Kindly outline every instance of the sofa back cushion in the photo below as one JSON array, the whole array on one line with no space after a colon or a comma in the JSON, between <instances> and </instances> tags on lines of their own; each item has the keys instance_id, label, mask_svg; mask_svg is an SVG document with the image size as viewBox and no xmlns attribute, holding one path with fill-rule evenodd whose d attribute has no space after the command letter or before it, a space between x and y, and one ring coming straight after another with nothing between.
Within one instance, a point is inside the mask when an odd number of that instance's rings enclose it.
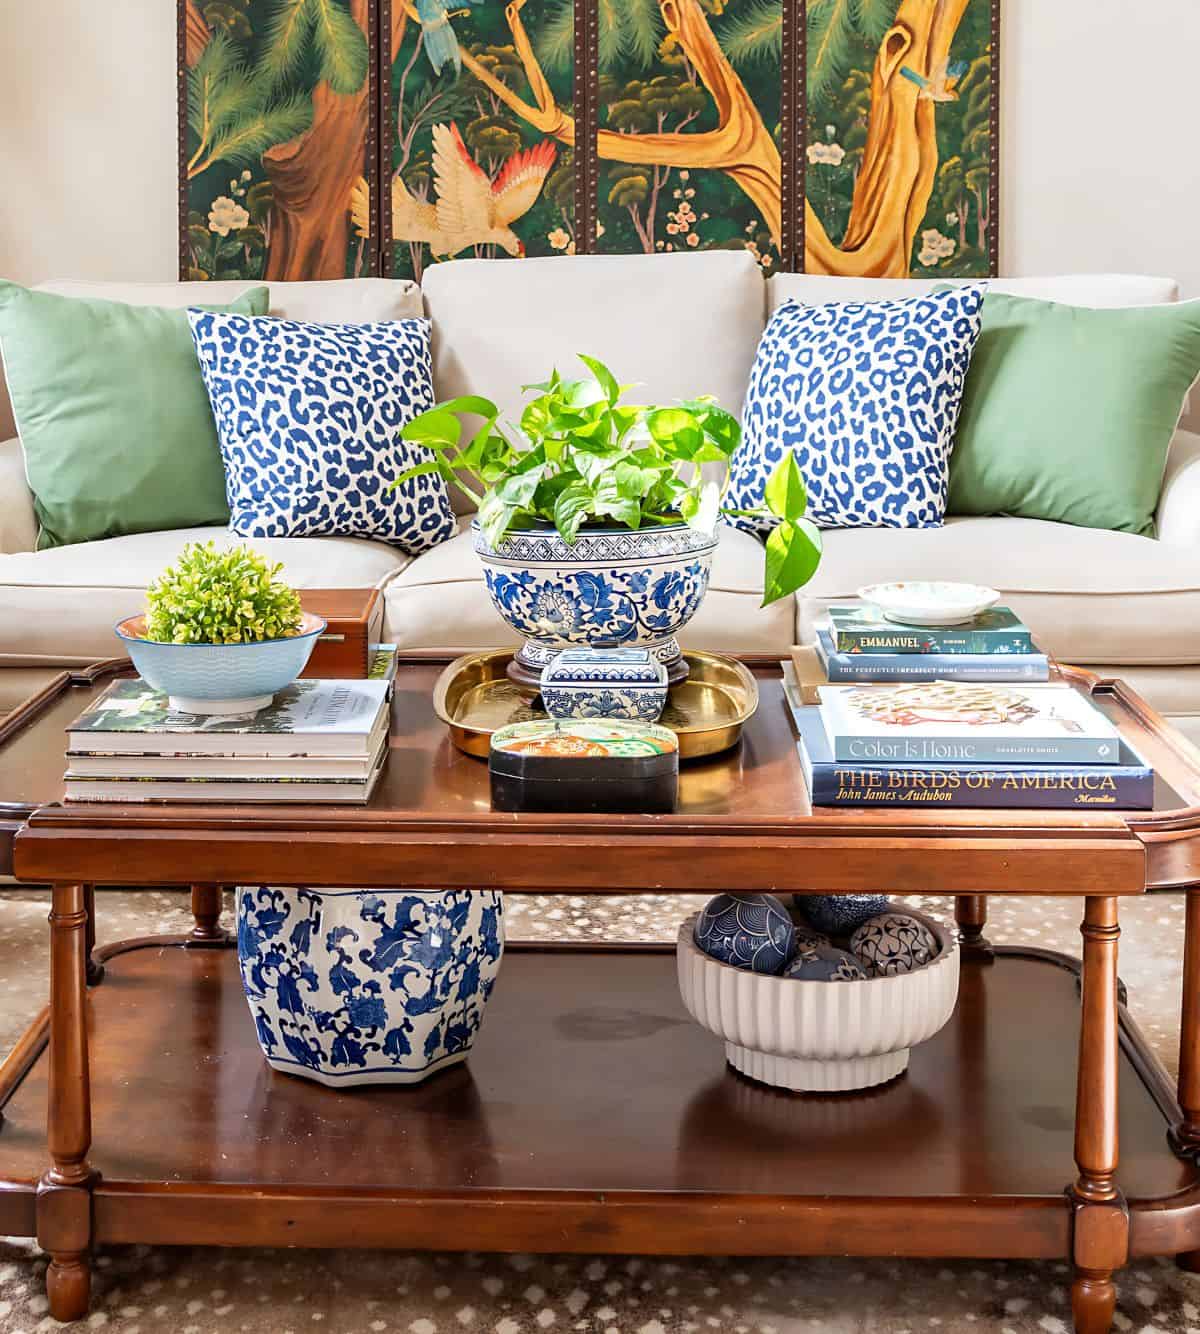
<instances>
[{"instance_id":1,"label":"sofa back cushion","mask_svg":"<svg viewBox=\"0 0 1200 1334\"><path fill-rule=\"evenodd\" d=\"M422 287L433 326L434 384L438 400L469 393L480 394L495 401L509 420L518 419L524 399L520 386L543 380L555 366L566 376L587 374L575 354L594 355L609 365L620 382L636 382L630 401L667 403L704 394L714 394L727 410L739 415L764 318L763 282L758 265L746 251L715 251L688 255L546 257L507 263L470 259L439 263L426 270ZM451 495L460 514L471 507L464 496Z\"/></svg>"},{"instance_id":2,"label":"sofa back cushion","mask_svg":"<svg viewBox=\"0 0 1200 1334\"><path fill-rule=\"evenodd\" d=\"M420 289L412 281L370 278L270 283L270 315L306 322L339 322L356 323L386 321L422 316L423 310ZM264 285L253 281L123 282L106 282L82 280L59 280L42 283L36 290L67 296L115 301L128 304L180 308L198 304L225 305L251 289ZM16 434L4 378L0 372L0 442Z\"/></svg>"},{"instance_id":3,"label":"sofa back cushion","mask_svg":"<svg viewBox=\"0 0 1200 1334\"><path fill-rule=\"evenodd\" d=\"M303 322L348 323L380 322L422 316L420 289L412 281L370 278L268 283L270 298L269 315ZM244 281L132 282L103 282L69 280L46 282L36 289L67 296L98 298L130 304L178 307L201 304L222 304L263 283Z\"/></svg>"},{"instance_id":4,"label":"sofa back cushion","mask_svg":"<svg viewBox=\"0 0 1200 1334\"><path fill-rule=\"evenodd\" d=\"M1150 276L1118 274L1081 274L1069 275L986 279L990 291L1083 307L1102 308L1164 304L1178 300L1178 283L1173 279ZM907 297L948 285L961 285L982 280L943 278L911 279L854 278L811 274L779 273L768 281L768 302L771 313L788 299L807 304L867 300L883 300Z\"/></svg>"}]
</instances>

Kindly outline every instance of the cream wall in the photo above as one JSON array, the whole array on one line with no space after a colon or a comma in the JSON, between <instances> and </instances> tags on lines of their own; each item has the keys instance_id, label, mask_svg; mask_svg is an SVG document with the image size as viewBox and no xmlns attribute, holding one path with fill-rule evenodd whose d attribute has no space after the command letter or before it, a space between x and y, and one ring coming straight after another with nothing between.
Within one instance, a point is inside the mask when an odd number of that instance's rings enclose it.
<instances>
[{"instance_id":1,"label":"cream wall","mask_svg":"<svg viewBox=\"0 0 1200 1334\"><path fill-rule=\"evenodd\" d=\"M1200 2L1184 0L1003 0L1001 262L1006 274L1099 270L1147 271L1179 278L1185 295L1200 296L1200 158L1196 125L1197 50L1200 46ZM126 0L102 4L47 0L20 6L0 0L0 274L30 283L53 276L101 279L164 279L175 275L175 0Z\"/></svg>"}]
</instances>

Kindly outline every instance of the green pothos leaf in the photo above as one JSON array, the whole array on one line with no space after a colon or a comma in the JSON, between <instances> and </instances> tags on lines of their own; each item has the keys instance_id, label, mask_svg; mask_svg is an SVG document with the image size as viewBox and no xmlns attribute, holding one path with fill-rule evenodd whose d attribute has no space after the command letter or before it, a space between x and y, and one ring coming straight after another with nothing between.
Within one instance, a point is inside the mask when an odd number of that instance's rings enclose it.
<instances>
[{"instance_id":1,"label":"green pothos leaf","mask_svg":"<svg viewBox=\"0 0 1200 1334\"><path fill-rule=\"evenodd\" d=\"M811 579L819 564L821 556L821 532L806 518L794 522L783 520L769 535L766 541L763 607L796 591Z\"/></svg>"},{"instance_id":2,"label":"green pothos leaf","mask_svg":"<svg viewBox=\"0 0 1200 1334\"><path fill-rule=\"evenodd\" d=\"M492 548L498 547L503 540L518 507L504 502L495 491L489 491L483 498L478 515L481 528L487 541Z\"/></svg>"},{"instance_id":3,"label":"green pothos leaf","mask_svg":"<svg viewBox=\"0 0 1200 1334\"><path fill-rule=\"evenodd\" d=\"M591 510L593 499L592 490L580 479L571 483L560 493L555 502L554 511L555 524L558 531L568 545L573 545L584 519Z\"/></svg>"},{"instance_id":4,"label":"green pothos leaf","mask_svg":"<svg viewBox=\"0 0 1200 1334\"><path fill-rule=\"evenodd\" d=\"M793 454L788 450L767 480L764 493L767 506L771 513L784 520L795 521L803 517L807 507L807 493L803 477Z\"/></svg>"}]
</instances>

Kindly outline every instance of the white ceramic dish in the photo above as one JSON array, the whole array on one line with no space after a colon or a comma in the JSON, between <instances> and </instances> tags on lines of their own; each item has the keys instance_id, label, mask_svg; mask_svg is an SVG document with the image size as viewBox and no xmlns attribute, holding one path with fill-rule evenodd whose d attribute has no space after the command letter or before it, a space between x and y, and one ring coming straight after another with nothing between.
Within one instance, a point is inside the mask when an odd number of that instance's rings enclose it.
<instances>
[{"instance_id":1,"label":"white ceramic dish","mask_svg":"<svg viewBox=\"0 0 1200 1334\"><path fill-rule=\"evenodd\" d=\"M858 589L857 595L864 602L876 606L886 619L902 624L930 626L950 626L968 622L1000 600L1000 592L984 586L944 581L904 581L872 585Z\"/></svg>"},{"instance_id":2,"label":"white ceramic dish","mask_svg":"<svg viewBox=\"0 0 1200 1334\"><path fill-rule=\"evenodd\" d=\"M955 934L933 919L907 908L903 910L927 924L941 946L938 955L926 966L908 974L843 982L792 979L754 973L719 962L700 951L693 936L697 913L681 924L677 942L677 961L680 990L685 1007L697 1022L725 1041L726 1060L738 1071L762 1083L794 1091L838 1092L871 1087L896 1077L907 1068L911 1048L936 1034L952 1016L958 993L960 954Z\"/></svg>"}]
</instances>

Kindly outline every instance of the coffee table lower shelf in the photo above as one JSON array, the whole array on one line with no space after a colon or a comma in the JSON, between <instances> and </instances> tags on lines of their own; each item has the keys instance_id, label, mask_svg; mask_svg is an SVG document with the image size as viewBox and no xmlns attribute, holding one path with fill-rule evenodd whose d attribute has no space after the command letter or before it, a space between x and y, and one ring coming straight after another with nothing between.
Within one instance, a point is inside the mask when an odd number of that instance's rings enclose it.
<instances>
[{"instance_id":1,"label":"coffee table lower shelf","mask_svg":"<svg viewBox=\"0 0 1200 1334\"><path fill-rule=\"evenodd\" d=\"M689 1020L679 1001L671 947L511 947L472 1059L414 1089L336 1091L269 1071L258 1050L231 949L192 949L165 937L109 949L104 980L89 992L94 1185L93 1238L98 1243L332 1246L587 1252L1011 1257L1070 1257L1072 1221L1065 1190L1074 1177L1072 1140L1079 1005L1074 967L1062 957L1018 949L965 957L956 1016L937 1037L914 1051L909 1072L881 1089L857 1095L795 1097L753 1084L726 1068L720 1043ZM1123 1013L1118 1182L1131 1210L1131 1254L1176 1253L1200 1248L1200 1170L1170 1152L1165 1133L1177 1113L1167 1078ZM36 1235L36 1185L45 1169L47 1079L43 1021L0 1069L0 1234Z\"/></svg>"}]
</instances>

